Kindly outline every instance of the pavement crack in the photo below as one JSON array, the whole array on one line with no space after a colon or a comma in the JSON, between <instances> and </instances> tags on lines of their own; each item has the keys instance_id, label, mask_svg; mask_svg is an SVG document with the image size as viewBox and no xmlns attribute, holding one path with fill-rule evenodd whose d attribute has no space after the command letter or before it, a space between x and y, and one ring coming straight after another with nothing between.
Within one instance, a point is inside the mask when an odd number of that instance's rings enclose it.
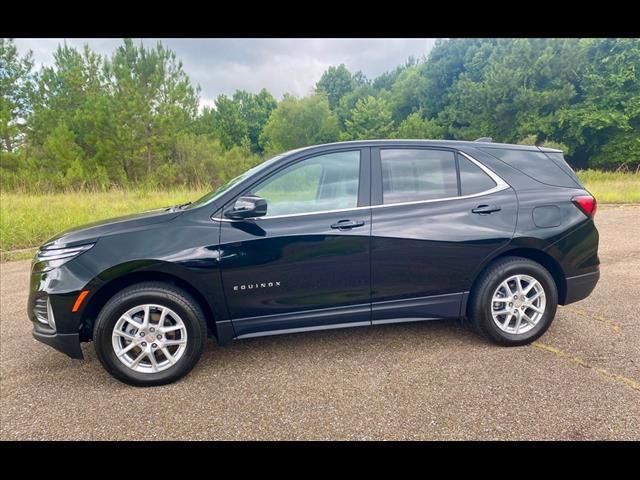
<instances>
[{"instance_id":1,"label":"pavement crack","mask_svg":"<svg viewBox=\"0 0 640 480\"><path fill-rule=\"evenodd\" d=\"M533 347L549 352L559 357L565 358L585 368L592 369L600 374L616 380L630 388L640 392L640 382L618 374L610 372L602 367L595 367L582 359L555 347L537 341L532 343Z\"/></svg>"}]
</instances>

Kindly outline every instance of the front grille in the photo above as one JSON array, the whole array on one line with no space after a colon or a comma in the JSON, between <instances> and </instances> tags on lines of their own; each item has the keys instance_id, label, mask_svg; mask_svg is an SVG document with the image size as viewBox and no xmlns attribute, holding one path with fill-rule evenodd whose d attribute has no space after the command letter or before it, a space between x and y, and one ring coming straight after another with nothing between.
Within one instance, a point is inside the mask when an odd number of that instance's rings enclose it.
<instances>
[{"instance_id":1,"label":"front grille","mask_svg":"<svg viewBox=\"0 0 640 480\"><path fill-rule=\"evenodd\" d=\"M49 297L40 297L35 300L34 307L34 312L36 320L43 325L47 326L55 331L55 322L52 311L50 303Z\"/></svg>"}]
</instances>

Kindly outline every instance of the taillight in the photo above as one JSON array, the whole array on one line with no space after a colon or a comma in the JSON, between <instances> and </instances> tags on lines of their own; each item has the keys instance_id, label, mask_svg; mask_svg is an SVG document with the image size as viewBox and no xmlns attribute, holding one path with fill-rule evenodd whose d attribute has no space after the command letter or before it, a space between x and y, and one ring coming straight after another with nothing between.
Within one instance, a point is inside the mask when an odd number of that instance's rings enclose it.
<instances>
[{"instance_id":1,"label":"taillight","mask_svg":"<svg viewBox=\"0 0 640 480\"><path fill-rule=\"evenodd\" d=\"M572 197L572 202L577 206L587 215L593 218L595 215L597 208L597 202L595 198L589 195L584 195L580 196Z\"/></svg>"}]
</instances>

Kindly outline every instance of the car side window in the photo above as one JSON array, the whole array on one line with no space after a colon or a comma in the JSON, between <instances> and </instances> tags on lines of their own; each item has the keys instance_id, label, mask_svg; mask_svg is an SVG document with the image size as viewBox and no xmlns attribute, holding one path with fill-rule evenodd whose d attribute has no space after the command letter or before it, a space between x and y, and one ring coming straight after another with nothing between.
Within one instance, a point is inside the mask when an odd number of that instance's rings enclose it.
<instances>
[{"instance_id":1,"label":"car side window","mask_svg":"<svg viewBox=\"0 0 640 480\"><path fill-rule=\"evenodd\" d=\"M458 156L458 161L460 173L461 191L461 195L471 195L487 191L497 186L493 179L474 163L461 155Z\"/></svg>"},{"instance_id":2,"label":"car side window","mask_svg":"<svg viewBox=\"0 0 640 480\"><path fill-rule=\"evenodd\" d=\"M267 213L266 217L280 215L311 213L321 211L353 208L357 207L360 169L360 151L336 152L312 157L287 167L254 187L251 193L267 200Z\"/></svg>"},{"instance_id":3,"label":"car side window","mask_svg":"<svg viewBox=\"0 0 640 480\"><path fill-rule=\"evenodd\" d=\"M380 153L381 157L383 188L383 204L389 204L445 198L458 196L458 191L455 155L452 151L423 149L382 149Z\"/></svg>"}]
</instances>

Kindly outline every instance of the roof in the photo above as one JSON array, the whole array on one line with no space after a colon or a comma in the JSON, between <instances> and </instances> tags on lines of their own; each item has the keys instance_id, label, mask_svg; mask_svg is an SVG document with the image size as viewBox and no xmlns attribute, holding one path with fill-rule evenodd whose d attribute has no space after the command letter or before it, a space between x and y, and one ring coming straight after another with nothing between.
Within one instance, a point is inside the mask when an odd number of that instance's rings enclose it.
<instances>
[{"instance_id":1,"label":"roof","mask_svg":"<svg viewBox=\"0 0 640 480\"><path fill-rule=\"evenodd\" d=\"M555 152L562 153L561 150L544 147L539 147L532 145L526 145L499 143L456 140L440 140L418 139L373 139L369 140L362 140L335 142L304 147L285 152L281 155L287 155L321 147L342 146L348 146L350 145L359 147L372 146L384 146L392 144L413 145L427 145L432 146L484 148L500 148L516 150Z\"/></svg>"}]
</instances>

